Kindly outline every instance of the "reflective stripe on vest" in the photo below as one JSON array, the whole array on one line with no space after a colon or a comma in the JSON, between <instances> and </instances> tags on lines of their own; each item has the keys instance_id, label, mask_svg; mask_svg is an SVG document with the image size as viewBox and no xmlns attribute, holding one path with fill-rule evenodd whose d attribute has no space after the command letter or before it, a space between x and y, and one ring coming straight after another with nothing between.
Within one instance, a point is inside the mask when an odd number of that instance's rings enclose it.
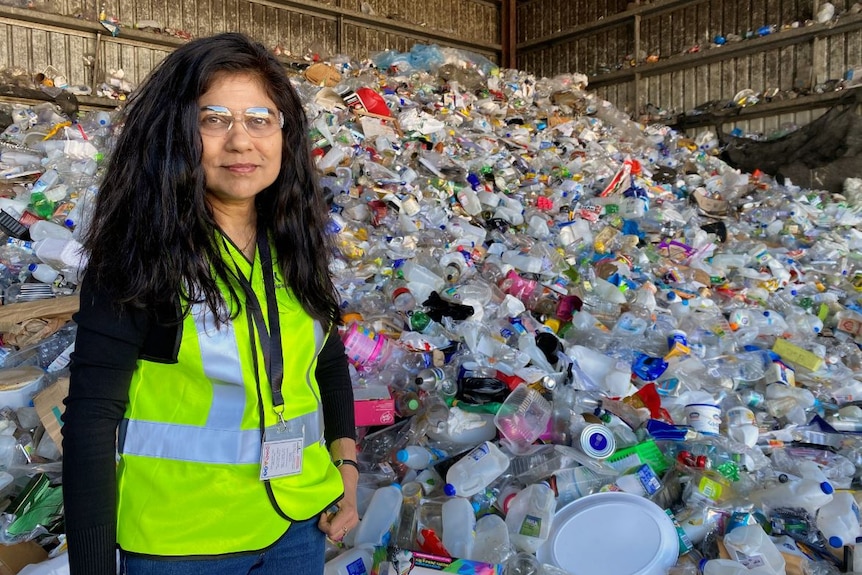
<instances>
[{"instance_id":1,"label":"reflective stripe on vest","mask_svg":"<svg viewBox=\"0 0 862 575\"><path fill-rule=\"evenodd\" d=\"M259 429L240 429L245 403L245 393L237 344L232 322L217 328L210 310L204 304L196 304L191 308L197 330L202 362L205 373L213 385L213 398L205 427L128 419L123 423L120 453L195 462L235 464L259 463L260 459L261 438ZM319 397L315 393L318 403L317 410L291 419L285 419L285 424L293 436L303 436L305 448L323 441L323 420ZM314 323L315 357L323 346L323 331L319 323ZM313 392L314 388L311 382L311 365L305 373L306 383Z\"/></svg>"}]
</instances>

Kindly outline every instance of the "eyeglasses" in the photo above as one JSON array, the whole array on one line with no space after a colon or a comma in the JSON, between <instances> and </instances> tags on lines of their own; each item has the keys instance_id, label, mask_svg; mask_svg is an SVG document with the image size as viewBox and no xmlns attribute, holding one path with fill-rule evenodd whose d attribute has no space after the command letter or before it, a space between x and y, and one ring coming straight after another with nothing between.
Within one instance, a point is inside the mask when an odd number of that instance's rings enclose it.
<instances>
[{"instance_id":1,"label":"eyeglasses","mask_svg":"<svg viewBox=\"0 0 862 575\"><path fill-rule=\"evenodd\" d=\"M202 107L200 111L199 128L201 133L210 136L224 136L230 131L236 120L240 120L249 136L256 138L268 137L273 135L284 127L284 115L279 111L274 111L264 107L252 107L242 111L233 111L223 106L212 105Z\"/></svg>"}]
</instances>

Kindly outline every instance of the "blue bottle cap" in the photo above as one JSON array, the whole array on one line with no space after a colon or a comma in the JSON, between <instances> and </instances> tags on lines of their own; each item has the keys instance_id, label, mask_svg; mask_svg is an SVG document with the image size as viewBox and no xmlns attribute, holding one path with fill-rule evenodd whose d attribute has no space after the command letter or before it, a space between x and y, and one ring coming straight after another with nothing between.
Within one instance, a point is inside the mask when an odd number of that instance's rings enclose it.
<instances>
[{"instance_id":1,"label":"blue bottle cap","mask_svg":"<svg viewBox=\"0 0 862 575\"><path fill-rule=\"evenodd\" d=\"M820 483L820 487L824 494L831 494L835 491L834 490L833 486L827 481L825 481Z\"/></svg>"},{"instance_id":2,"label":"blue bottle cap","mask_svg":"<svg viewBox=\"0 0 862 575\"><path fill-rule=\"evenodd\" d=\"M456 491L455 487L451 484L447 483L444 487L444 493L448 496L454 496L456 495Z\"/></svg>"},{"instance_id":3,"label":"blue bottle cap","mask_svg":"<svg viewBox=\"0 0 862 575\"><path fill-rule=\"evenodd\" d=\"M837 536L829 536L828 541L829 545L834 548L839 548L839 549L843 547L843 539Z\"/></svg>"},{"instance_id":4,"label":"blue bottle cap","mask_svg":"<svg viewBox=\"0 0 862 575\"><path fill-rule=\"evenodd\" d=\"M407 461L409 457L408 453L405 449L401 449L396 453L396 457L397 461L403 463Z\"/></svg>"}]
</instances>

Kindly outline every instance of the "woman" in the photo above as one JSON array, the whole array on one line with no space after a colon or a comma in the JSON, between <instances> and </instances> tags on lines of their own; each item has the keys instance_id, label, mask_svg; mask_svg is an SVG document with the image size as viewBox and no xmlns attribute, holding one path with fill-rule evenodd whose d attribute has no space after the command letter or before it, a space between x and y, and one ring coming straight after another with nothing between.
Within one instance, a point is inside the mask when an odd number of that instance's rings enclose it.
<instances>
[{"instance_id":1,"label":"woman","mask_svg":"<svg viewBox=\"0 0 862 575\"><path fill-rule=\"evenodd\" d=\"M263 46L233 32L193 41L172 52L157 68L125 107L125 122L108 165L85 243L90 260L82 285L77 338L64 420L64 493L71 575L115 574L115 549L119 545L123 574L273 574L294 568L306 573L322 573L325 535L339 541L357 522L355 445L352 392L343 346L336 333L339 301L328 273L324 207L311 166L305 115L280 63Z\"/></svg>"}]
</instances>

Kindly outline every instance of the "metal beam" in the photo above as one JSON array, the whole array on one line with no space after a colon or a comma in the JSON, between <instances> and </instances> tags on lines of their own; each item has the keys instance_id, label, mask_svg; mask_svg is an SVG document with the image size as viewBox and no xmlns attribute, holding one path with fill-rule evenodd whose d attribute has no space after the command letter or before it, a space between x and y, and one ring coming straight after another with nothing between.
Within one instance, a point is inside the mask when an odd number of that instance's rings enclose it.
<instances>
[{"instance_id":1,"label":"metal beam","mask_svg":"<svg viewBox=\"0 0 862 575\"><path fill-rule=\"evenodd\" d=\"M562 43L577 37L591 35L612 28L630 24L636 16L645 17L683 7L693 7L708 0L659 0L650 4L615 14L587 24L578 25L556 33L526 41L518 44L517 49L522 52L545 48Z\"/></svg>"},{"instance_id":2,"label":"metal beam","mask_svg":"<svg viewBox=\"0 0 862 575\"><path fill-rule=\"evenodd\" d=\"M632 68L591 77L588 84L593 88L632 80L636 74L645 77L686 69L722 60L804 42L812 39L850 32L862 29L862 14L843 16L836 23L816 24L802 28L781 31L758 38L735 43L693 54L682 54L665 59L653 64L645 64Z\"/></svg>"}]
</instances>

